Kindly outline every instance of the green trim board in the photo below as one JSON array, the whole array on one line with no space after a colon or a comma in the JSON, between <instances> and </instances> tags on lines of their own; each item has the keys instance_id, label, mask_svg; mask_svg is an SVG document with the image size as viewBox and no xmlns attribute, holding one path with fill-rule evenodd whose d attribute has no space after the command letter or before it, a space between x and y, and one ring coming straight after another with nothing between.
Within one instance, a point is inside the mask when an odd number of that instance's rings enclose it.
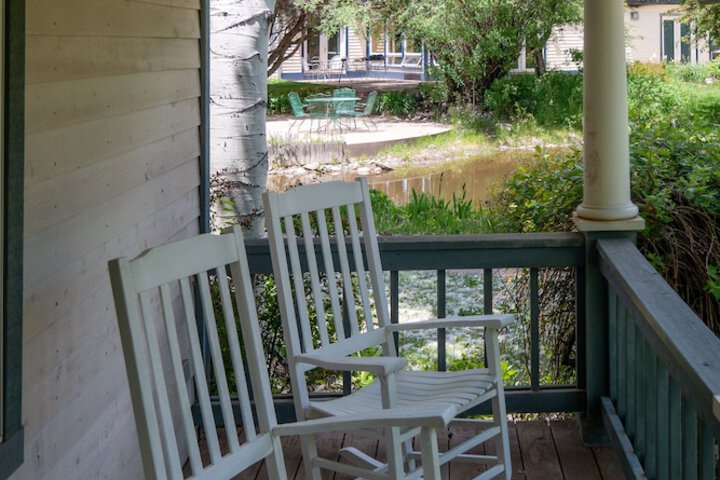
<instances>
[{"instance_id":1,"label":"green trim board","mask_svg":"<svg viewBox=\"0 0 720 480\"><path fill-rule=\"evenodd\" d=\"M601 397L601 404L603 420L605 427L618 454L622 466L628 479L645 479L647 478L641 464L625 431L621 420L617 413L611 400L606 397Z\"/></svg>"},{"instance_id":2,"label":"green trim board","mask_svg":"<svg viewBox=\"0 0 720 480\"><path fill-rule=\"evenodd\" d=\"M3 416L2 437L4 441L0 446L0 479L5 479L22 463L24 442L21 420L22 396L22 371L23 247L24 102L25 24L25 0L4 0L3 40L5 47L3 59L3 101L3 212L4 226L2 238L3 244L3 343L2 348Z\"/></svg>"},{"instance_id":3,"label":"green trim board","mask_svg":"<svg viewBox=\"0 0 720 480\"><path fill-rule=\"evenodd\" d=\"M209 0L201 0L200 20L201 30L200 49L201 67L200 71L201 85L200 109L201 114L200 135L200 184L199 188L200 206L199 229L200 233L208 233L210 229L210 16Z\"/></svg>"}]
</instances>

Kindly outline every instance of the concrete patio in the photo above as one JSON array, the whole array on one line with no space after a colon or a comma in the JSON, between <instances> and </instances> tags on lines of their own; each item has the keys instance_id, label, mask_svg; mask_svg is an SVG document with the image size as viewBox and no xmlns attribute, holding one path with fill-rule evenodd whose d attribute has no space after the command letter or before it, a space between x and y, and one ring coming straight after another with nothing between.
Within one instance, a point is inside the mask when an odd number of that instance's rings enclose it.
<instances>
[{"instance_id":1,"label":"concrete patio","mask_svg":"<svg viewBox=\"0 0 720 480\"><path fill-rule=\"evenodd\" d=\"M267 121L267 133L270 144L274 142L283 143L301 142L306 143L320 143L341 142L345 144L345 150L350 156L367 155L374 153L387 146L399 143L404 143L424 137L438 135L452 130L451 125L429 122L392 120L379 116L372 116L377 128L365 125L362 121L357 120L357 128L343 128L341 132L337 127L328 130L322 129L317 132L318 120L313 121L312 130L309 119L302 123L298 122L293 126L295 120L291 117Z\"/></svg>"}]
</instances>

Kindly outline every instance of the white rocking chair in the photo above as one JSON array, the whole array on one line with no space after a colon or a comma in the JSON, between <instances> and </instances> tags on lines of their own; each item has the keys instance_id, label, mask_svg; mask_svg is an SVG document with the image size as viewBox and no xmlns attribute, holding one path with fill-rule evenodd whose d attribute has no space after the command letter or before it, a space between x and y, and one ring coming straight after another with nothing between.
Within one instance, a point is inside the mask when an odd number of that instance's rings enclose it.
<instances>
[{"instance_id":1,"label":"white rocking chair","mask_svg":"<svg viewBox=\"0 0 720 480\"><path fill-rule=\"evenodd\" d=\"M511 478L511 465L497 330L515 321L513 315L469 316L399 324L390 324L376 232L366 179L355 182L333 182L297 188L281 194L267 192L264 197L272 258L288 356L295 407L299 419L367 414L388 409L424 408L445 412L457 423L478 422L485 428L478 435L440 455L440 464L456 459L490 464L477 479ZM406 330L448 328L454 327L480 327L485 329L487 368L462 371L442 372L408 371L405 360L397 357L394 333ZM387 464L353 450L346 452L349 462L365 465L365 473L359 473L357 467L319 457L313 435L301 436L307 479L319 480L321 468L367 478L416 478L419 474L415 462L421 455L411 449L411 439L421 431L417 428L401 428L389 423L383 430L387 452ZM309 396L306 373L316 368L333 370L370 372L378 378L371 384L344 397L327 401L315 400ZM492 402L493 420L454 420L457 416L486 401ZM494 440L497 455L471 455L469 450L489 440ZM356 356L379 346L383 356Z\"/></svg>"},{"instance_id":2,"label":"white rocking chair","mask_svg":"<svg viewBox=\"0 0 720 480\"><path fill-rule=\"evenodd\" d=\"M183 466L187 461L190 479L229 480L257 462L264 459L270 480L283 480L287 478L279 435L313 435L321 432L340 431L393 424L399 427L421 424L424 428L421 436L426 479L440 480L437 446L433 441L434 429L443 427L451 418L450 410L424 409L376 412L365 416L341 417L289 424L277 425L263 351L245 250L240 229L225 235L202 235L149 250L133 260L122 258L110 261L109 266L145 475L148 480L183 480ZM206 437L208 459L203 460L197 430L200 425L194 421L191 408L194 396L198 404ZM226 441L218 437L210 387L214 382ZM203 362L198 321L201 317L211 362L207 370ZM239 436L235 427L237 409L245 434ZM216 290L219 304L213 305L212 290ZM254 401L257 422L253 418L250 401ZM237 405L232 405L231 388L237 396ZM189 359L189 372L184 371L183 360ZM216 309L222 312L223 320L215 319ZM240 333L235 322L235 315L239 320Z\"/></svg>"}]
</instances>

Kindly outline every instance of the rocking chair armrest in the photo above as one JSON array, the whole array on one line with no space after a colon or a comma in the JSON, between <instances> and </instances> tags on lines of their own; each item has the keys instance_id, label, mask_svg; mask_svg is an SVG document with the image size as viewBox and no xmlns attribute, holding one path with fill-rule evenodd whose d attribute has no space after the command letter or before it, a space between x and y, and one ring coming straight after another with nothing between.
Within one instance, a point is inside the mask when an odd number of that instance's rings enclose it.
<instances>
[{"instance_id":1,"label":"rocking chair armrest","mask_svg":"<svg viewBox=\"0 0 720 480\"><path fill-rule=\"evenodd\" d=\"M512 314L496 314L492 315L483 315L461 316L452 317L422 321L408 322L390 325L385 328L393 332L400 331L445 328L468 327L473 327L495 329L506 327L516 321L516 315Z\"/></svg>"},{"instance_id":2,"label":"rocking chair armrest","mask_svg":"<svg viewBox=\"0 0 720 480\"><path fill-rule=\"evenodd\" d=\"M386 376L391 373L401 370L407 365L407 359L399 357L363 357L341 356L323 356L309 355L305 354L296 356L296 361L300 363L306 363L329 370L352 371L367 371L382 376Z\"/></svg>"},{"instance_id":3,"label":"rocking chair armrest","mask_svg":"<svg viewBox=\"0 0 720 480\"><path fill-rule=\"evenodd\" d=\"M454 418L457 412L453 408L447 407L443 409L435 407L424 407L380 410L370 413L335 416L278 425L273 428L273 435L278 436L307 435L333 431L344 431L357 429L376 428L391 426L408 427L445 428Z\"/></svg>"}]
</instances>

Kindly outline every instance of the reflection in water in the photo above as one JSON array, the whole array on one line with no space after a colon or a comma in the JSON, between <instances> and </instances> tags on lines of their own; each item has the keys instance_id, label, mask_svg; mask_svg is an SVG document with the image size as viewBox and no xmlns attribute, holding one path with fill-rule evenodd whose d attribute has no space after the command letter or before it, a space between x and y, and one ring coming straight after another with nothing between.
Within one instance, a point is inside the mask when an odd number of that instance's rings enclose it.
<instances>
[{"instance_id":1,"label":"reflection in water","mask_svg":"<svg viewBox=\"0 0 720 480\"><path fill-rule=\"evenodd\" d=\"M466 193L466 199L472 200L474 205L481 205L487 202L493 189L499 187L504 178L516 170L518 165L533 157L534 151L520 150L498 152L448 164L438 165L433 168L420 171L409 168L390 172L385 174L368 177L370 186L383 192L395 202L400 204L407 203L412 197L413 190L425 193L448 200L452 199L453 194L460 195L464 186Z\"/></svg>"},{"instance_id":2,"label":"reflection in water","mask_svg":"<svg viewBox=\"0 0 720 480\"><path fill-rule=\"evenodd\" d=\"M466 199L471 200L477 206L488 202L494 189L500 188L504 179L515 171L519 165L531 161L535 155L534 149L516 149L492 153L458 161L455 161L429 167L416 168L408 167L381 174L368 176L370 186L381 191L390 197L395 203L402 204L409 202L413 191L427 193L450 201L454 193L459 196L465 187ZM268 180L268 189L275 191L284 191L303 182L303 178L297 177L271 176ZM355 173L324 178L320 181L341 180L349 181L357 177ZM547 149L558 153L562 149Z\"/></svg>"}]
</instances>

